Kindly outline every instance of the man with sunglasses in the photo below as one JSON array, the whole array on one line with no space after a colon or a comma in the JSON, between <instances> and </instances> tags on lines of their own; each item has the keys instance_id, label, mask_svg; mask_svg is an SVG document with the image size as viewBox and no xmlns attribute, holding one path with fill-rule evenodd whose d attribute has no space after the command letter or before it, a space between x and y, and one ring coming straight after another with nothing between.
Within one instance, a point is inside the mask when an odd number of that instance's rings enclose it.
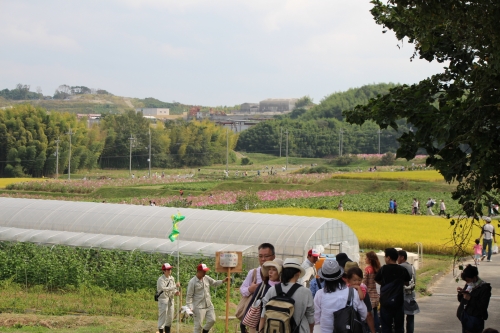
<instances>
[{"instance_id":1,"label":"man with sunglasses","mask_svg":"<svg viewBox=\"0 0 500 333\"><path fill-rule=\"evenodd\" d=\"M180 286L180 283L175 283L174 277L170 275L173 267L168 263L164 263L161 268L164 273L158 278L157 285L157 294L159 294L158 301L158 327L159 333L170 333L170 328L172 323L174 312L174 304L173 297L180 294L177 288Z\"/></svg>"}]
</instances>

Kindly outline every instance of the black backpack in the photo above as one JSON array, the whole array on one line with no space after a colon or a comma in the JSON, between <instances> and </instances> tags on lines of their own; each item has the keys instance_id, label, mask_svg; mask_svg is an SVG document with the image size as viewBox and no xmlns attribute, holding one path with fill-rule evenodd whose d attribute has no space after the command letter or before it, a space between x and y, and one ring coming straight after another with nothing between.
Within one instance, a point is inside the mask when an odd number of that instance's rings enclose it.
<instances>
[{"instance_id":1,"label":"black backpack","mask_svg":"<svg viewBox=\"0 0 500 333\"><path fill-rule=\"evenodd\" d=\"M292 333L298 330L298 327L293 318L295 301L292 297L296 290L302 286L302 285L295 283L286 294L283 292L281 283L275 286L276 292L276 296L272 297L267 303L265 307L266 310L265 315L265 327L264 331L267 333Z\"/></svg>"},{"instance_id":2,"label":"black backpack","mask_svg":"<svg viewBox=\"0 0 500 333\"><path fill-rule=\"evenodd\" d=\"M350 286L348 299L344 308L336 311L333 313L334 319L334 328L333 333L364 333L364 326L357 311L354 309L353 305L354 289Z\"/></svg>"}]
</instances>

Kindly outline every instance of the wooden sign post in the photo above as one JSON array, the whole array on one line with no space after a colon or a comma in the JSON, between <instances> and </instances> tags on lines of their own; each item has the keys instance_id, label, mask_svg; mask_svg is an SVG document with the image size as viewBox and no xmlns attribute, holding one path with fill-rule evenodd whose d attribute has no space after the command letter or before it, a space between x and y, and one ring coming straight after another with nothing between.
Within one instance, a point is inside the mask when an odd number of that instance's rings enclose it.
<instances>
[{"instance_id":1,"label":"wooden sign post","mask_svg":"<svg viewBox=\"0 0 500 333\"><path fill-rule=\"evenodd\" d=\"M216 252L216 272L227 273L227 277L228 279L227 284L226 301L225 332L229 333L229 307L230 293L231 277L231 273L238 273L242 272L242 252L220 251L222 252Z\"/></svg>"}]
</instances>

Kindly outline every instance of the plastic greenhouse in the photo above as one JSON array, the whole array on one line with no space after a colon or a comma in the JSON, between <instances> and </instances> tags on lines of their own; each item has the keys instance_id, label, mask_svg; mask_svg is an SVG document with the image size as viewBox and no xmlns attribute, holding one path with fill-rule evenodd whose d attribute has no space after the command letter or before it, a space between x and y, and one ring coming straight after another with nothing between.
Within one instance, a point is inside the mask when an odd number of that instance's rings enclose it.
<instances>
[{"instance_id":1,"label":"plastic greenhouse","mask_svg":"<svg viewBox=\"0 0 500 333\"><path fill-rule=\"evenodd\" d=\"M258 244L269 242L275 246L276 256L281 258L292 257L304 258L309 248L319 248L323 253L332 254L345 251L352 260L359 261L359 246L357 237L347 225L337 219L224 211L206 210L186 208L157 207L117 204L29 199L28 199L0 198L0 241L28 242L49 245L62 245L108 249L135 250L149 252L170 253L195 254L214 256L216 251L242 251L245 257L256 257ZM168 238L172 228L171 216L180 212L186 219L178 224L180 233L178 241L172 243Z\"/></svg>"}]
</instances>

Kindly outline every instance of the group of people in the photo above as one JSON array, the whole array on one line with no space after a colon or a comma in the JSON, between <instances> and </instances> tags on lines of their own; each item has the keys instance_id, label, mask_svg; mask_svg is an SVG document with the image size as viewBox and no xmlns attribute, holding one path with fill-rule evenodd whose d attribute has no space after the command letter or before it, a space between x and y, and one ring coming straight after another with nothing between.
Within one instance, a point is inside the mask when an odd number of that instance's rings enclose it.
<instances>
[{"instance_id":1,"label":"group of people","mask_svg":"<svg viewBox=\"0 0 500 333\"><path fill-rule=\"evenodd\" d=\"M413 198L412 207L412 215L420 215L421 213L421 206L420 202L417 198ZM436 201L432 198L428 198L426 205L427 210L426 214L431 216L435 215L433 211L433 207L436 205ZM441 215L446 216L446 206L443 199L440 200L439 208L440 210L438 215L441 216Z\"/></svg>"},{"instance_id":2,"label":"group of people","mask_svg":"<svg viewBox=\"0 0 500 333\"><path fill-rule=\"evenodd\" d=\"M250 270L240 288L242 299L242 311L236 313L241 322L240 327L242 333L272 332L285 333L329 333L336 332L336 318L342 318L340 313L349 304L357 313L357 324L363 332L410 333L414 332L414 315L420 312L415 295L416 274L414 266L407 262L407 255L406 251L389 248L384 251L385 266L381 266L379 259L373 251L367 253L364 271L344 253L338 253L334 259L326 258L320 269L315 268L321 254L315 249L310 249L305 260L301 263L298 259L290 258L283 260L276 258L274 247L271 243L262 243L258 249L259 267ZM483 332L484 322L488 317L487 310L491 293L491 286L479 278L477 267L469 265L464 270L461 277L467 284L462 288L457 288L459 305L457 316L462 323L463 333ZM197 266L197 274L188 282L186 302L187 308L194 313L194 333L208 333L215 323L215 312L210 295L210 287L219 286L229 280L215 280L205 274L210 269L202 263ZM162 267L163 273L157 281L158 311L158 328L160 333L169 333L173 317L173 296L179 294L178 286L171 275L172 266L166 262ZM288 309L280 310L284 303L288 304Z\"/></svg>"}]
</instances>

